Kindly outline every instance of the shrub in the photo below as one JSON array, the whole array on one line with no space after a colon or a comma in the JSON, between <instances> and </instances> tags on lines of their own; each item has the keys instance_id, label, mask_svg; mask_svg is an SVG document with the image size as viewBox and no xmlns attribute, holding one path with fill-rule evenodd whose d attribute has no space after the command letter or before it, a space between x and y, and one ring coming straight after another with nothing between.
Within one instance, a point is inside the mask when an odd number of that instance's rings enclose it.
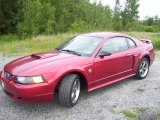
<instances>
[{"instance_id":1,"label":"shrub","mask_svg":"<svg viewBox=\"0 0 160 120\"><path fill-rule=\"evenodd\" d=\"M22 20L23 21L19 23L17 28L20 34L25 36L28 35L37 35L41 33L46 33L48 34L53 32L54 30L54 22L55 16L54 14L55 10L53 6L52 6L50 1L49 0L45 1L39 0L27 0L23 2L24 6L24 9L22 11L23 15Z\"/></svg>"},{"instance_id":2,"label":"shrub","mask_svg":"<svg viewBox=\"0 0 160 120\"><path fill-rule=\"evenodd\" d=\"M76 22L72 23L70 29L69 27L69 31L73 33L78 32L83 32L87 31L86 23L83 21L74 21Z\"/></svg>"}]
</instances>

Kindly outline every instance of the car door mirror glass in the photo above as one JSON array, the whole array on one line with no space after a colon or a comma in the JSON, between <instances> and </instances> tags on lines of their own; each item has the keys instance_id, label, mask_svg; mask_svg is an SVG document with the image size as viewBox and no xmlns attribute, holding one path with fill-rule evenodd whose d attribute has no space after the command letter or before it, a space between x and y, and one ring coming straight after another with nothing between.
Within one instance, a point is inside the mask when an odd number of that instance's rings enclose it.
<instances>
[{"instance_id":1,"label":"car door mirror glass","mask_svg":"<svg viewBox=\"0 0 160 120\"><path fill-rule=\"evenodd\" d=\"M111 53L106 51L101 51L99 55L100 57L109 56L111 55Z\"/></svg>"}]
</instances>

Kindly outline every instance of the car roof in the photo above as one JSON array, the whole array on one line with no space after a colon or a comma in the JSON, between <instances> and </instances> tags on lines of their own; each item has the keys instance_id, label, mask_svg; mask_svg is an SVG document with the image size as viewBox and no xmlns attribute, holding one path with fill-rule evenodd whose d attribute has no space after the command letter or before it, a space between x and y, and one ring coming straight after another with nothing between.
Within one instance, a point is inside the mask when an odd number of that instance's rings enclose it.
<instances>
[{"instance_id":1,"label":"car roof","mask_svg":"<svg viewBox=\"0 0 160 120\"><path fill-rule=\"evenodd\" d=\"M131 37L129 36L124 34L111 32L94 32L92 33L81 34L87 36L99 37L103 37L103 38L116 36L120 36Z\"/></svg>"}]
</instances>

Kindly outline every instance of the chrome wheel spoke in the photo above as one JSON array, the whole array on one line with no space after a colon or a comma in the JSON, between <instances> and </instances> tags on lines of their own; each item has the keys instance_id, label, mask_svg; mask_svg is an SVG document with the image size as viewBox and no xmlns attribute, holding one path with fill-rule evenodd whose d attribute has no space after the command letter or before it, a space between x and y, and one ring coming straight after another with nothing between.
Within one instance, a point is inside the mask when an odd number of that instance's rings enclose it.
<instances>
[{"instance_id":1,"label":"chrome wheel spoke","mask_svg":"<svg viewBox=\"0 0 160 120\"><path fill-rule=\"evenodd\" d=\"M149 66L147 61L143 61L140 66L140 67L139 71L141 76L144 77L147 75L148 71L149 67L148 69Z\"/></svg>"},{"instance_id":2,"label":"chrome wheel spoke","mask_svg":"<svg viewBox=\"0 0 160 120\"><path fill-rule=\"evenodd\" d=\"M76 94L74 93L72 93L72 98L73 100L76 96Z\"/></svg>"},{"instance_id":3,"label":"chrome wheel spoke","mask_svg":"<svg viewBox=\"0 0 160 120\"><path fill-rule=\"evenodd\" d=\"M71 98L74 98L74 93L72 91Z\"/></svg>"},{"instance_id":4,"label":"chrome wheel spoke","mask_svg":"<svg viewBox=\"0 0 160 120\"><path fill-rule=\"evenodd\" d=\"M145 70L147 70L146 66L144 69Z\"/></svg>"},{"instance_id":5,"label":"chrome wheel spoke","mask_svg":"<svg viewBox=\"0 0 160 120\"><path fill-rule=\"evenodd\" d=\"M143 69L145 67L146 63L144 61L142 64Z\"/></svg>"},{"instance_id":6,"label":"chrome wheel spoke","mask_svg":"<svg viewBox=\"0 0 160 120\"><path fill-rule=\"evenodd\" d=\"M144 71L142 69L141 74L144 74Z\"/></svg>"},{"instance_id":7,"label":"chrome wheel spoke","mask_svg":"<svg viewBox=\"0 0 160 120\"><path fill-rule=\"evenodd\" d=\"M77 102L79 96L80 90L80 84L79 80L75 80L75 82L73 84L71 96L71 99L73 103Z\"/></svg>"}]
</instances>

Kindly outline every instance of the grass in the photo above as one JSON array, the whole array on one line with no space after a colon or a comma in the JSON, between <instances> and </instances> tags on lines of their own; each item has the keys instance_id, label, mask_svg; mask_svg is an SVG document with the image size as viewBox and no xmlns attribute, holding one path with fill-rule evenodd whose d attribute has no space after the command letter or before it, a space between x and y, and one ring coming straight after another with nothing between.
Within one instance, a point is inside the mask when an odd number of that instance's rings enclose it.
<instances>
[{"instance_id":1,"label":"grass","mask_svg":"<svg viewBox=\"0 0 160 120\"><path fill-rule=\"evenodd\" d=\"M62 34L58 35L49 35L51 36L43 35L35 37L28 38L24 39L21 39L15 36L11 37L10 35L8 36L1 36L0 39L0 52L4 54L20 53L25 54L33 53L38 52L52 50L62 43L63 42L68 39L72 36L74 36L74 34Z\"/></svg>"},{"instance_id":2,"label":"grass","mask_svg":"<svg viewBox=\"0 0 160 120\"><path fill-rule=\"evenodd\" d=\"M127 119L128 120L137 120L139 115L141 115L139 114L143 112L148 108L136 108L135 110L131 111L130 111L126 109L121 112L125 115L125 116Z\"/></svg>"},{"instance_id":3,"label":"grass","mask_svg":"<svg viewBox=\"0 0 160 120\"><path fill-rule=\"evenodd\" d=\"M141 92L141 93L145 91L143 88L137 88L136 91Z\"/></svg>"},{"instance_id":4,"label":"grass","mask_svg":"<svg viewBox=\"0 0 160 120\"><path fill-rule=\"evenodd\" d=\"M123 110L123 112L122 112L128 119L129 120L136 120L137 118L137 113L136 112L132 112L127 110Z\"/></svg>"},{"instance_id":5,"label":"grass","mask_svg":"<svg viewBox=\"0 0 160 120\"><path fill-rule=\"evenodd\" d=\"M71 33L67 33L65 34L52 35L46 36L48 35L42 35L35 37L28 38L22 39L21 40L18 36L12 35L6 35L0 36L0 52L6 55L7 54L17 53L28 54L43 51L53 50L55 48L63 42L72 36L76 35ZM158 50L160 50L160 34L156 33L152 33L138 32L125 32L125 34L127 34L137 38L144 38L151 39L153 43L155 48Z\"/></svg>"},{"instance_id":6,"label":"grass","mask_svg":"<svg viewBox=\"0 0 160 120\"><path fill-rule=\"evenodd\" d=\"M160 110L158 110L156 114L157 116L157 120L160 120Z\"/></svg>"}]
</instances>

